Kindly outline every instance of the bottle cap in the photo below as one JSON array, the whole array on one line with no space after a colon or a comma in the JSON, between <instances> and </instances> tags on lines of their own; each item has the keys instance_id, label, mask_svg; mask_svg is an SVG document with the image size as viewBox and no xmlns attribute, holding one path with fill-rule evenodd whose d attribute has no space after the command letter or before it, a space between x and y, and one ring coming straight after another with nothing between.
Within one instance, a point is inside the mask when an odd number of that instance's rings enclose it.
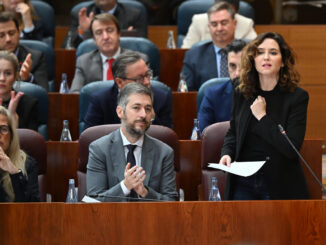
<instances>
[{"instance_id":1,"label":"bottle cap","mask_svg":"<svg viewBox=\"0 0 326 245\"><path fill-rule=\"evenodd\" d=\"M71 184L75 184L75 180L73 179L69 179L69 186Z\"/></svg>"}]
</instances>

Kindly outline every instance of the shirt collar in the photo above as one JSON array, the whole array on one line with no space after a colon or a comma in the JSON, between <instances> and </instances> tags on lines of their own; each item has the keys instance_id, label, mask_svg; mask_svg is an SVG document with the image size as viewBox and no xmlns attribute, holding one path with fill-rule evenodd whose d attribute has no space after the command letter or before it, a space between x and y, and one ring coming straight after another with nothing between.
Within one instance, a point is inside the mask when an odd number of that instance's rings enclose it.
<instances>
[{"instance_id":1,"label":"shirt collar","mask_svg":"<svg viewBox=\"0 0 326 245\"><path fill-rule=\"evenodd\" d=\"M119 47L115 54L111 57L108 57L103 54L100 52L101 60L102 58L102 63L105 64L107 59L113 59L111 58L116 59L118 59L116 58L120 55L121 51L121 48Z\"/></svg>"},{"instance_id":2,"label":"shirt collar","mask_svg":"<svg viewBox=\"0 0 326 245\"><path fill-rule=\"evenodd\" d=\"M123 133L120 127L120 133L122 138L123 146L126 146L130 144L134 145L138 145L137 146L142 148L143 143L144 139L144 136L141 136L139 140L138 140L134 143L130 143Z\"/></svg>"},{"instance_id":3,"label":"shirt collar","mask_svg":"<svg viewBox=\"0 0 326 245\"><path fill-rule=\"evenodd\" d=\"M215 54L219 54L217 53L222 49L214 44L213 46L214 48Z\"/></svg>"}]
</instances>

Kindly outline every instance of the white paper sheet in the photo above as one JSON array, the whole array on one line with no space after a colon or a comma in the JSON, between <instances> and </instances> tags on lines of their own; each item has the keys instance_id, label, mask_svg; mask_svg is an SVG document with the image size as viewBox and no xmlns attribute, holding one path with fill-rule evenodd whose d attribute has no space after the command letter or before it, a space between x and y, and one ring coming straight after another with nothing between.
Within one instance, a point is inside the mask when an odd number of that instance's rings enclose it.
<instances>
[{"instance_id":1,"label":"white paper sheet","mask_svg":"<svg viewBox=\"0 0 326 245\"><path fill-rule=\"evenodd\" d=\"M246 177L250 176L257 172L264 164L267 161L254 161L250 162L232 162L230 167L228 167L224 165L216 163L209 163L208 167L218 169L237 175L241 176Z\"/></svg>"},{"instance_id":2,"label":"white paper sheet","mask_svg":"<svg viewBox=\"0 0 326 245\"><path fill-rule=\"evenodd\" d=\"M96 199L90 197L86 195L85 195L82 200L82 202L89 203L99 203L101 202Z\"/></svg>"}]
</instances>

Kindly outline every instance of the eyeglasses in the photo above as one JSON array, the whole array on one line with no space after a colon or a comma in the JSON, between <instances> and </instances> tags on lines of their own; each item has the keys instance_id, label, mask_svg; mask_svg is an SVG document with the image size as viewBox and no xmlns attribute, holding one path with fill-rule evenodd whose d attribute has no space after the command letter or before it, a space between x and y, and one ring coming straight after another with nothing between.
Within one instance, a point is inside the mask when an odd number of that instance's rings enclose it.
<instances>
[{"instance_id":1,"label":"eyeglasses","mask_svg":"<svg viewBox=\"0 0 326 245\"><path fill-rule=\"evenodd\" d=\"M129 80L143 84L145 79L146 78L150 80L153 78L153 72L152 70L148 70L145 75L141 75L135 78L120 77L120 78L125 80Z\"/></svg>"},{"instance_id":2,"label":"eyeglasses","mask_svg":"<svg viewBox=\"0 0 326 245\"><path fill-rule=\"evenodd\" d=\"M3 135L7 135L8 134L10 130L8 126L6 125L1 125L0 128L0 134Z\"/></svg>"}]
</instances>

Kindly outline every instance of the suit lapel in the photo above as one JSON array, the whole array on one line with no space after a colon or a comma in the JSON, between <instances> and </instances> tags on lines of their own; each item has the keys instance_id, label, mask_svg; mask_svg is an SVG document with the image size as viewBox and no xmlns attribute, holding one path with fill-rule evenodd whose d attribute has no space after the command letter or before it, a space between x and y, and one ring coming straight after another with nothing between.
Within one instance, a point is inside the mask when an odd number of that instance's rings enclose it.
<instances>
[{"instance_id":1,"label":"suit lapel","mask_svg":"<svg viewBox=\"0 0 326 245\"><path fill-rule=\"evenodd\" d=\"M240 149L242 149L242 147L247 131L250 120L252 116L252 113L250 107L254 100L255 99L247 99L249 100L244 100L242 104L242 110L240 110L239 117L239 121L243 123L239 123L237 130L238 133L239 131L239 145L238 143L236 158L238 158L240 153Z\"/></svg>"},{"instance_id":2,"label":"suit lapel","mask_svg":"<svg viewBox=\"0 0 326 245\"><path fill-rule=\"evenodd\" d=\"M209 46L209 53L208 51L209 57L209 62L206 64L208 64L212 67L208 70L210 71L214 71L212 75L214 77L218 77L217 66L216 55L213 42L211 42Z\"/></svg>"},{"instance_id":3,"label":"suit lapel","mask_svg":"<svg viewBox=\"0 0 326 245\"><path fill-rule=\"evenodd\" d=\"M148 185L151 174L152 169L154 164L155 164L153 161L155 152L153 151L153 147L151 143L151 140L145 133L144 138L143 146L142 150L141 165L145 171L146 175L146 178L144 182L145 185Z\"/></svg>"},{"instance_id":4,"label":"suit lapel","mask_svg":"<svg viewBox=\"0 0 326 245\"><path fill-rule=\"evenodd\" d=\"M102 81L104 80L103 75L103 66L102 61L99 50L97 50L97 52L95 56L94 55L94 59L93 64L99 64L97 65L96 74L94 74L96 77L96 81Z\"/></svg>"},{"instance_id":5,"label":"suit lapel","mask_svg":"<svg viewBox=\"0 0 326 245\"><path fill-rule=\"evenodd\" d=\"M124 178L124 172L126 164L125 152L124 151L122 140L119 129L115 131L114 130L113 135L111 140L112 142L112 146L110 150L110 153L113 166L114 175L118 178L119 182L123 180Z\"/></svg>"}]
</instances>

